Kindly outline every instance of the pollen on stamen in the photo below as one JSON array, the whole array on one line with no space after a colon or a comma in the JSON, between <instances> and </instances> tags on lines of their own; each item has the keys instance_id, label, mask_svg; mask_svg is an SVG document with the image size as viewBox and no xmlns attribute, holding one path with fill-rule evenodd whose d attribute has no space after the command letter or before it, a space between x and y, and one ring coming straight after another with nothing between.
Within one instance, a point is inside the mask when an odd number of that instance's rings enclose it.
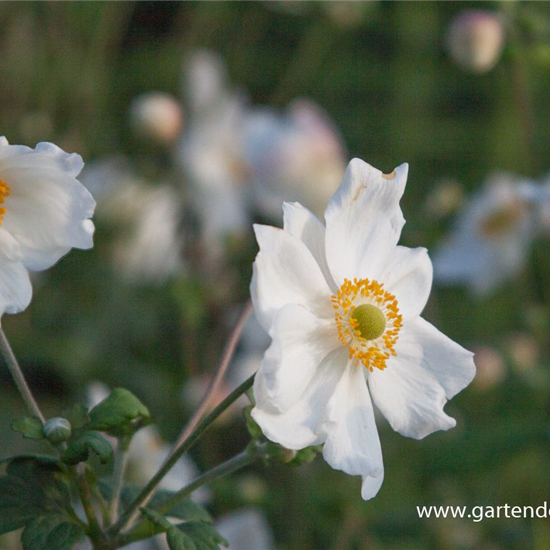
<instances>
[{"instance_id":1,"label":"pollen on stamen","mask_svg":"<svg viewBox=\"0 0 550 550\"><path fill-rule=\"evenodd\" d=\"M11 191L9 186L2 180L0 178L0 205L3 205L5 201L5 198L9 196ZM0 225L2 225L3 218L7 211L6 207L0 206Z\"/></svg>"},{"instance_id":2,"label":"pollen on stamen","mask_svg":"<svg viewBox=\"0 0 550 550\"><path fill-rule=\"evenodd\" d=\"M383 371L387 366L387 360L397 355L395 348L402 325L402 317L400 313L396 297L384 289L382 284L375 280L363 279L356 279L352 281L345 279L339 290L331 298L335 312L335 319L338 331L338 337L342 345L348 348L349 357L356 365L360 363L371 371L375 368Z\"/></svg>"}]
</instances>

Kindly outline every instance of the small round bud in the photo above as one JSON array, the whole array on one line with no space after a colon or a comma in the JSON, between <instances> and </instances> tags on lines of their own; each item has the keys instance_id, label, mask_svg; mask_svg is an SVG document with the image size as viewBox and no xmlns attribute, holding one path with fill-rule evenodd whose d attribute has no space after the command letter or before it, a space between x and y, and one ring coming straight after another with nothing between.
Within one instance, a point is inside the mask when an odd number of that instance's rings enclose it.
<instances>
[{"instance_id":1,"label":"small round bud","mask_svg":"<svg viewBox=\"0 0 550 550\"><path fill-rule=\"evenodd\" d=\"M504 43L504 29L500 18L494 12L483 10L468 10L463 12L453 20L448 30L447 41L450 54L455 61L465 69L477 73L484 73L493 68L499 60Z\"/></svg>"},{"instance_id":2,"label":"small round bud","mask_svg":"<svg viewBox=\"0 0 550 550\"><path fill-rule=\"evenodd\" d=\"M51 443L58 444L68 440L71 436L72 431L70 422L66 419L61 417L55 417L48 420L43 427L43 432L45 436Z\"/></svg>"},{"instance_id":3,"label":"small round bud","mask_svg":"<svg viewBox=\"0 0 550 550\"><path fill-rule=\"evenodd\" d=\"M130 118L132 126L138 136L158 142L166 144L172 144L180 134L183 124L183 111L178 101L170 95L166 93L156 92L149 92L136 97L132 102L130 109Z\"/></svg>"}]
</instances>

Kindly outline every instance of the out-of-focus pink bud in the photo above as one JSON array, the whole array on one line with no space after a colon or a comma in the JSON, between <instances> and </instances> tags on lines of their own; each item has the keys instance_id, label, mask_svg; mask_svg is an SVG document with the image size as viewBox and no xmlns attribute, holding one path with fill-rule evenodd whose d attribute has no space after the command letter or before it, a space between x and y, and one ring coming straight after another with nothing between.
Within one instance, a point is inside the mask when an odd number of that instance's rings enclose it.
<instances>
[{"instance_id":1,"label":"out-of-focus pink bud","mask_svg":"<svg viewBox=\"0 0 550 550\"><path fill-rule=\"evenodd\" d=\"M133 100L130 109L130 117L132 126L137 135L141 137L165 144L172 144L180 134L183 124L183 111L178 101L169 94L161 92L150 92L138 96Z\"/></svg>"},{"instance_id":2,"label":"out-of-focus pink bud","mask_svg":"<svg viewBox=\"0 0 550 550\"><path fill-rule=\"evenodd\" d=\"M501 20L494 12L483 10L466 10L455 18L448 29L447 42L450 54L455 61L465 69L477 73L484 73L493 68L499 60L504 43L504 28Z\"/></svg>"},{"instance_id":3,"label":"out-of-focus pink bud","mask_svg":"<svg viewBox=\"0 0 550 550\"><path fill-rule=\"evenodd\" d=\"M501 383L506 375L506 372L503 358L497 351L489 347L482 347L475 350L475 362L477 373L474 382L474 386L479 390L485 391Z\"/></svg>"}]
</instances>

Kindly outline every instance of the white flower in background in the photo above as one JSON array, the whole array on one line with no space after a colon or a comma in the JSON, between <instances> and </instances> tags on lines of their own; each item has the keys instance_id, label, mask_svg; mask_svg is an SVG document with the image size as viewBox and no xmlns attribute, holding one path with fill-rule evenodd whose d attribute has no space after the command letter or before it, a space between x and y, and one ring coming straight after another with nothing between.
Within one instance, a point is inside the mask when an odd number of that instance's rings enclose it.
<instances>
[{"instance_id":1,"label":"white flower in background","mask_svg":"<svg viewBox=\"0 0 550 550\"><path fill-rule=\"evenodd\" d=\"M251 292L257 318L273 340L255 378L254 392L257 404L252 414L267 437L291 450L324 443L323 456L332 467L363 478L362 495L366 500L376 495L383 481L383 462L371 399L397 432L419 439L437 430L453 428L455 421L443 412L444 403L470 383L475 373L472 354L445 336L420 316L428 298L432 281L432 267L425 248L410 249L397 244L405 220L398 205L406 184L407 165L400 166L391 175L386 175L356 158L350 162L340 187L331 199L325 213L326 227L304 207L296 203L284 205L284 230L265 226L255 226L260 251L255 261Z\"/></svg>"},{"instance_id":2,"label":"white flower in background","mask_svg":"<svg viewBox=\"0 0 550 550\"><path fill-rule=\"evenodd\" d=\"M167 144L173 143L180 134L183 126L183 110L179 103L174 97L167 93L159 92L149 92L140 95L133 99L130 108L130 121L135 132L138 136Z\"/></svg>"},{"instance_id":3,"label":"white flower in background","mask_svg":"<svg viewBox=\"0 0 550 550\"><path fill-rule=\"evenodd\" d=\"M189 101L189 119L186 133L177 151L177 159L183 172L189 179L192 189L190 199L200 223L202 240L206 251L215 259L223 255L227 237L245 235L249 228L248 199L248 174L243 153L245 105L243 96L227 89L223 60L217 55L208 51L199 51L190 59L185 71L187 96Z\"/></svg>"},{"instance_id":4,"label":"white flower in background","mask_svg":"<svg viewBox=\"0 0 550 550\"><path fill-rule=\"evenodd\" d=\"M152 184L134 175L128 162L121 158L112 158L101 161L96 161L84 175L83 181L89 189L97 189L98 206L97 211L97 218L117 227L117 235L112 246L112 261L119 273L129 281L138 283L161 284L171 277L177 275L184 268L182 253L184 239L182 223L183 209L181 194L167 183Z\"/></svg>"},{"instance_id":5,"label":"white flower in background","mask_svg":"<svg viewBox=\"0 0 550 550\"><path fill-rule=\"evenodd\" d=\"M215 526L219 533L228 541L230 550L275 550L275 544L271 529L265 518L258 510L251 508L246 508L226 514L216 521Z\"/></svg>"},{"instance_id":6,"label":"white flower in background","mask_svg":"<svg viewBox=\"0 0 550 550\"><path fill-rule=\"evenodd\" d=\"M452 58L465 69L477 73L483 73L488 71L496 65L500 58L504 44L504 27L501 19L496 13L486 10L466 10L455 18L449 28L447 36L447 44Z\"/></svg>"},{"instance_id":7,"label":"white flower in background","mask_svg":"<svg viewBox=\"0 0 550 550\"><path fill-rule=\"evenodd\" d=\"M511 175L502 174L491 177L480 191L475 194L465 207L458 219L455 230L434 256L434 270L435 280L441 284L467 284L476 294L483 295L494 290L506 281L517 275L525 265L532 241L538 230L536 219L533 213L533 206L538 200L537 186L527 181L519 181Z\"/></svg>"},{"instance_id":8,"label":"white flower in background","mask_svg":"<svg viewBox=\"0 0 550 550\"><path fill-rule=\"evenodd\" d=\"M255 205L262 214L274 220L279 220L281 216L281 208L284 201L298 201L318 215L322 215L325 205L340 183L346 167L345 150L341 137L326 113L312 102L302 100L291 103L287 114L281 114L271 109L257 110L247 118L246 142L246 156L254 188Z\"/></svg>"},{"instance_id":9,"label":"white flower in background","mask_svg":"<svg viewBox=\"0 0 550 550\"><path fill-rule=\"evenodd\" d=\"M49 268L72 248L88 249L93 246L94 225L90 218L94 212L95 202L88 190L76 178L84 166L80 155L67 153L51 143L39 143L34 150L26 146L10 145L3 136L0 140L0 314L20 312L30 303L32 292L27 271L39 271Z\"/></svg>"}]
</instances>

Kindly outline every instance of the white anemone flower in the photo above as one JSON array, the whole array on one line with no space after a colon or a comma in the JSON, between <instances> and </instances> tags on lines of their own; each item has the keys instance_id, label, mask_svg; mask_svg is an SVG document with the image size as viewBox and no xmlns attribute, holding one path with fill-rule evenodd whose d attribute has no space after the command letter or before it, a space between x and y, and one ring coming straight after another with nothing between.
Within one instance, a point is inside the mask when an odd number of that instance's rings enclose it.
<instances>
[{"instance_id":1,"label":"white anemone flower","mask_svg":"<svg viewBox=\"0 0 550 550\"><path fill-rule=\"evenodd\" d=\"M431 262L424 248L411 249L397 245L404 221L399 202L405 188L408 166L404 163L388 176L357 158L350 162L341 185L329 202L325 212L326 226L299 203L284 204L284 229L256 225L255 229L260 251L254 263L251 292L257 318L273 339L255 378L254 392L256 400L253 416L269 439L291 450L324 443L323 456L329 465L348 474L363 476L362 497L367 500L376 495L383 481L383 464L372 401L396 431L406 436L420 439L437 430L447 430L457 423L443 411L445 403L470 383L476 373L472 354L448 338L420 316L428 298L432 282Z\"/></svg>"},{"instance_id":2,"label":"white anemone flower","mask_svg":"<svg viewBox=\"0 0 550 550\"><path fill-rule=\"evenodd\" d=\"M519 274L525 265L534 238L538 231L538 221L533 207L541 201L542 196L537 185L527 181L520 181L509 174L496 174L491 177L480 191L474 195L458 218L456 228L435 254L434 261L435 282L446 285L467 284L476 295L486 295Z\"/></svg>"},{"instance_id":3,"label":"white anemone flower","mask_svg":"<svg viewBox=\"0 0 550 550\"><path fill-rule=\"evenodd\" d=\"M32 292L28 271L40 271L49 268L72 248L88 249L93 246L94 225L90 218L94 212L95 201L85 187L76 179L84 163L78 154L68 154L52 143L39 143L35 149L18 145L10 145L5 137L0 137L0 314L20 312L30 303Z\"/></svg>"}]
</instances>

